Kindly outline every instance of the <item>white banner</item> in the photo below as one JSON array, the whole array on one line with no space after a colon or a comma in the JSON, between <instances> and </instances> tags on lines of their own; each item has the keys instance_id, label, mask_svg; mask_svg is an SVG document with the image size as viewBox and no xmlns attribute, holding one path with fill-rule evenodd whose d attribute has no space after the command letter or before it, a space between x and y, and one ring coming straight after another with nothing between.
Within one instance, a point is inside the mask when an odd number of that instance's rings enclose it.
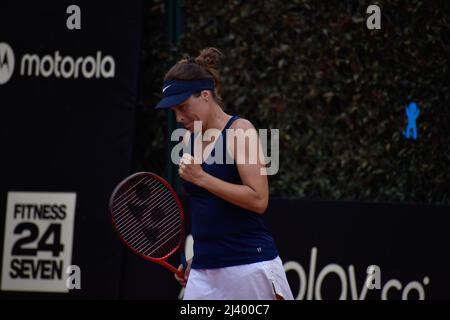
<instances>
[{"instance_id":1,"label":"white banner","mask_svg":"<svg viewBox=\"0 0 450 320\"><path fill-rule=\"evenodd\" d=\"M1 289L13 291L64 292L68 292L66 281L68 276L67 271L71 263L74 220L76 197L76 193L22 192L8 192L7 202L6 220L5 224Z\"/></svg>"}]
</instances>

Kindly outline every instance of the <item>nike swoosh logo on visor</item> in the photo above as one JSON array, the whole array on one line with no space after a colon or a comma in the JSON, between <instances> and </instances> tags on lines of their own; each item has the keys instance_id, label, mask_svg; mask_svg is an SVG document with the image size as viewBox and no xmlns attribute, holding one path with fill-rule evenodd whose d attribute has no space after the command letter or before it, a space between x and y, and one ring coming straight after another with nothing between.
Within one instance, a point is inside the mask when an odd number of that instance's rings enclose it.
<instances>
[{"instance_id":1,"label":"nike swoosh logo on visor","mask_svg":"<svg viewBox=\"0 0 450 320\"><path fill-rule=\"evenodd\" d=\"M164 87L162 90L163 93L165 93L163 92L171 86L172 85L167 85L169 86Z\"/></svg>"}]
</instances>

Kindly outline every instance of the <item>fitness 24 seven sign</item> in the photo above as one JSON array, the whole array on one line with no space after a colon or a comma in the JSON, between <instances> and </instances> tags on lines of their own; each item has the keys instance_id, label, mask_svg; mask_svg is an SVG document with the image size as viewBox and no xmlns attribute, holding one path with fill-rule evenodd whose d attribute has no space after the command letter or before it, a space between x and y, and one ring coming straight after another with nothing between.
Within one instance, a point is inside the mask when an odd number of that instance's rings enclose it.
<instances>
[{"instance_id":1,"label":"fitness 24 seven sign","mask_svg":"<svg viewBox=\"0 0 450 320\"><path fill-rule=\"evenodd\" d=\"M1 289L15 291L67 292L68 290L66 283L67 276L66 269L71 264L73 229L76 197L76 193L18 192L8 192L6 217Z\"/></svg>"}]
</instances>

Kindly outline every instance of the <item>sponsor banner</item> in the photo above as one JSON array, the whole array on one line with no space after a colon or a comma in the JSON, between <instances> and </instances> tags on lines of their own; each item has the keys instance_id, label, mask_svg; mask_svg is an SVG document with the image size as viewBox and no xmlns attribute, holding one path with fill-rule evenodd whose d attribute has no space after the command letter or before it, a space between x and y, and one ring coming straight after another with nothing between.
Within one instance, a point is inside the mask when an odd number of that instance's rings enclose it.
<instances>
[{"instance_id":1,"label":"sponsor banner","mask_svg":"<svg viewBox=\"0 0 450 320\"><path fill-rule=\"evenodd\" d=\"M333 300L337 299L350 300L385 300L450 299L450 273L450 261L446 253L450 235L446 229L450 225L449 206L390 203L392 204L335 201L317 201L272 199L266 218L278 246L293 293L297 299L312 300Z\"/></svg>"},{"instance_id":2,"label":"sponsor banner","mask_svg":"<svg viewBox=\"0 0 450 320\"><path fill-rule=\"evenodd\" d=\"M66 272L71 264L76 193L19 192L9 192L7 198L6 219L4 237L2 277L1 289L13 291L67 292L69 290L66 282L67 278Z\"/></svg>"},{"instance_id":3,"label":"sponsor banner","mask_svg":"<svg viewBox=\"0 0 450 320\"><path fill-rule=\"evenodd\" d=\"M0 85L6 84L11 78L14 72L16 60L20 62L18 76L27 77L40 77L47 78L52 76L58 78L66 79L71 78L75 79L82 78L87 79L114 78L115 74L115 59L110 55L105 55L100 51L96 51L95 55L90 55L83 57L61 56L59 49L52 53L41 56L34 53L26 53L16 58L14 51L10 44L4 42L0 42Z\"/></svg>"},{"instance_id":4,"label":"sponsor banner","mask_svg":"<svg viewBox=\"0 0 450 320\"><path fill-rule=\"evenodd\" d=\"M447 230L450 223L449 206L352 202L336 201L312 201L293 199L276 199L272 198L265 216L266 222L276 242L294 298L300 300L417 300L450 299L450 260L447 254L450 235ZM127 253L123 285L123 289L126 296L137 298L171 299L182 298L184 292L173 278L171 273L156 265L151 265L131 253ZM186 257L195 256L192 237L188 235L186 239ZM152 280L153 285L149 286L142 282L143 278ZM180 261L175 258L173 262L176 266ZM187 219L190 213L187 207Z\"/></svg>"},{"instance_id":5,"label":"sponsor banner","mask_svg":"<svg viewBox=\"0 0 450 320\"><path fill-rule=\"evenodd\" d=\"M119 297L123 248L112 229L108 205L109 196L119 181L130 174L138 84L138 74L142 21L141 1L119 2L106 6L102 2L82 0L76 2L43 0L29 3L3 1L0 5L0 116L2 123L0 133L2 152L0 171L0 271L2 278L0 299L17 298L31 299L52 298L115 298ZM30 207L24 207L22 216L16 200L10 198L11 191L43 192L37 199L19 200ZM76 193L76 212L69 204L75 201L61 196L67 192ZM70 284L66 289L65 276Z\"/></svg>"}]
</instances>

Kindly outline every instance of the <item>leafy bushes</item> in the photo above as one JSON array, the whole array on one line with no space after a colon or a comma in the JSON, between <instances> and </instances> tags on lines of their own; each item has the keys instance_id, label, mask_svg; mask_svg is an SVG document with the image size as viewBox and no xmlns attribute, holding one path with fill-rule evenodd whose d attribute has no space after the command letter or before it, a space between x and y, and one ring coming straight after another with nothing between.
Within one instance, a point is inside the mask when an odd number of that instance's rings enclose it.
<instances>
[{"instance_id":1,"label":"leafy bushes","mask_svg":"<svg viewBox=\"0 0 450 320\"><path fill-rule=\"evenodd\" d=\"M141 99L137 115L137 136L135 150L135 167L162 171L166 160L166 113L153 111L152 106L157 102L164 72L184 54L196 55L201 48L214 45L226 54L222 74L223 84L222 96L227 104L226 111L249 119L258 128L278 128L280 135L280 172L270 178L272 196L309 198L450 203L450 114L449 71L450 49L448 38L450 21L449 3L442 1L379 1L382 14L381 30L367 30L366 25L366 3L354 1L342 1L333 5L327 2L266 0L262 1L221 1L184 0L185 23L183 35L177 45L170 45L166 36L163 1L154 1L146 6L141 65ZM407 140L401 135L407 124L405 107L414 100L422 111L417 121L418 140Z\"/></svg>"}]
</instances>

